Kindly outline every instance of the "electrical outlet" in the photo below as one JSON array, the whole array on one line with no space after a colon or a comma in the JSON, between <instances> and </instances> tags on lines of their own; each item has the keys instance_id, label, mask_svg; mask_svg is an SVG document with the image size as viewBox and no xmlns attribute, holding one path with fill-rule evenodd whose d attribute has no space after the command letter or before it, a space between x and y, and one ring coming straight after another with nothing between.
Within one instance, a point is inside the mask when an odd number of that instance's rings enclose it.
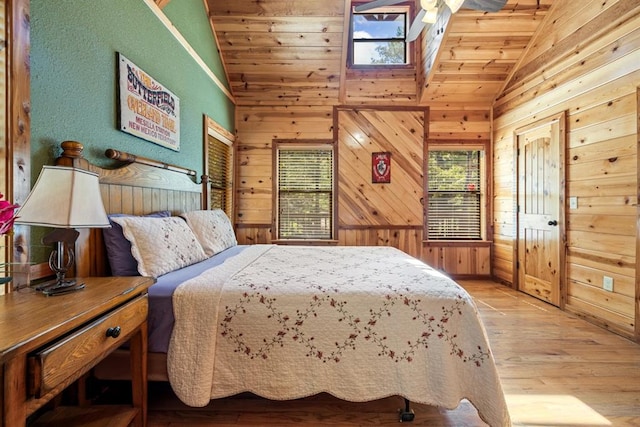
<instances>
[{"instance_id":1,"label":"electrical outlet","mask_svg":"<svg viewBox=\"0 0 640 427\"><path fill-rule=\"evenodd\" d=\"M572 209L577 209L578 207L578 198L576 197L570 197L569 200L569 208Z\"/></svg>"},{"instance_id":2,"label":"electrical outlet","mask_svg":"<svg viewBox=\"0 0 640 427\"><path fill-rule=\"evenodd\" d=\"M608 276L603 276L603 289L610 292L613 292L613 278Z\"/></svg>"}]
</instances>

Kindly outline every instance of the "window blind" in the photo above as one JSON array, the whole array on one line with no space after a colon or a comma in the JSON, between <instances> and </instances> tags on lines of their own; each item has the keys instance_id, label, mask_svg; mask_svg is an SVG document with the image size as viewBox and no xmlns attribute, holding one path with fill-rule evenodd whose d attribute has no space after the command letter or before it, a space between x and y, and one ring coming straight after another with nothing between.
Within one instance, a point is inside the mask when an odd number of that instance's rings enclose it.
<instances>
[{"instance_id":1,"label":"window blind","mask_svg":"<svg viewBox=\"0 0 640 427\"><path fill-rule=\"evenodd\" d=\"M433 150L429 152L428 177L428 238L434 240L468 240L481 239L481 166L480 162L482 151L478 150Z\"/></svg>"},{"instance_id":2,"label":"window blind","mask_svg":"<svg viewBox=\"0 0 640 427\"><path fill-rule=\"evenodd\" d=\"M333 153L331 149L280 149L278 153L278 235L280 239L331 239L332 231Z\"/></svg>"},{"instance_id":3,"label":"window blind","mask_svg":"<svg viewBox=\"0 0 640 427\"><path fill-rule=\"evenodd\" d=\"M209 136L208 151L208 172L210 184L210 199L211 209L220 208L230 215L231 203L232 149L229 145L213 137Z\"/></svg>"}]
</instances>

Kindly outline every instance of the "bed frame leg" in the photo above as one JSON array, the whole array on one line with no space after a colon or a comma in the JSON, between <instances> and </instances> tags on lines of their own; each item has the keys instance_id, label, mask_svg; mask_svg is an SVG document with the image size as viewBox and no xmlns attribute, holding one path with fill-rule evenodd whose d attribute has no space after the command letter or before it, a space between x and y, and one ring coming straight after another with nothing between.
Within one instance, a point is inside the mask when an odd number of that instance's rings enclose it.
<instances>
[{"instance_id":1,"label":"bed frame leg","mask_svg":"<svg viewBox=\"0 0 640 427\"><path fill-rule=\"evenodd\" d=\"M405 406L404 410L400 410L399 422L411 422L413 421L415 417L415 413L414 412L410 407L410 402L409 400L405 398L404 400L405 402Z\"/></svg>"}]
</instances>

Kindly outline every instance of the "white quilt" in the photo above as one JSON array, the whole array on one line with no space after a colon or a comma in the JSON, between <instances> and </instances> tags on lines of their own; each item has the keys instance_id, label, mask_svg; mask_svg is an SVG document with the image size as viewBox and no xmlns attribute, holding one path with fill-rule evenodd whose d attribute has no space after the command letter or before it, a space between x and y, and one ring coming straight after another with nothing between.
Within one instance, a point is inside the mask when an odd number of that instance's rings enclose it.
<instances>
[{"instance_id":1,"label":"white quilt","mask_svg":"<svg viewBox=\"0 0 640 427\"><path fill-rule=\"evenodd\" d=\"M171 384L178 397L189 406L205 406L212 399L248 391L270 399L294 399L325 392L347 401L369 401L393 395L403 396L411 401L452 409L465 397L471 401L488 424L501 427L510 425L509 415L486 335L473 300L459 285L425 264L392 247L322 247L254 245L222 264L180 285L173 296L175 324L168 353L168 371Z\"/></svg>"}]
</instances>

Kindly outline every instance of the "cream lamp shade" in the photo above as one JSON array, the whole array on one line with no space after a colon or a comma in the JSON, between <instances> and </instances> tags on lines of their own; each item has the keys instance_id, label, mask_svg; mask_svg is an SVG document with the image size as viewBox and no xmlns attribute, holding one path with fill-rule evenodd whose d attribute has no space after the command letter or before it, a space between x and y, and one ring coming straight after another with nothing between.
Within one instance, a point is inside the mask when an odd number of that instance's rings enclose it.
<instances>
[{"instance_id":1,"label":"cream lamp shade","mask_svg":"<svg viewBox=\"0 0 640 427\"><path fill-rule=\"evenodd\" d=\"M105 228L110 226L101 197L98 175L85 170L71 167L44 166L33 188L17 214L16 224L51 227L56 229L42 238L43 243L57 243L49 258L49 266L56 275L56 279L37 286L33 289L40 290L46 295L58 295L82 289L85 285L73 279L66 279L65 275L74 263L75 258L72 246L79 234L76 228Z\"/></svg>"},{"instance_id":2,"label":"cream lamp shade","mask_svg":"<svg viewBox=\"0 0 640 427\"><path fill-rule=\"evenodd\" d=\"M99 186L98 174L74 167L44 166L31 192L17 213L16 224L62 228L105 228L110 226L104 207Z\"/></svg>"}]
</instances>

